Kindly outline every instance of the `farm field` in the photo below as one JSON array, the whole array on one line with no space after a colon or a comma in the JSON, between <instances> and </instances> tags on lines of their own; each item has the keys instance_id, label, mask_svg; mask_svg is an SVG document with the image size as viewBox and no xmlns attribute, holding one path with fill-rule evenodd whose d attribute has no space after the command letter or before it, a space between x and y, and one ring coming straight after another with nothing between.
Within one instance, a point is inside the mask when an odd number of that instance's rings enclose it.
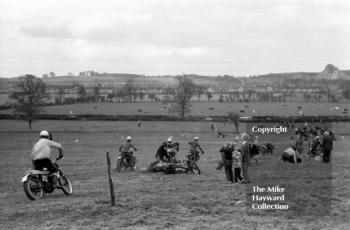
<instances>
[{"instance_id":1,"label":"farm field","mask_svg":"<svg viewBox=\"0 0 350 230\"><path fill-rule=\"evenodd\" d=\"M232 125L216 123L219 128L228 134L227 139L217 139L210 129L210 123L202 122L143 122L140 129L136 128L136 122L86 121L40 121L33 123L33 133L27 133L27 125L24 121L0 120L0 206L0 229L175 229L328 229L349 229L350 201L350 159L349 155L350 143L349 123L334 123L333 128L339 136L335 143L331 176L332 190L330 215L321 216L316 212L322 208L320 200L327 199L327 195L317 181L320 170L324 170L324 163L306 160L300 165L283 164L275 165L272 171L270 162L277 156L262 156L260 165L252 164L249 172L253 183L263 179L259 172L264 172L266 183L272 182L267 179L283 173L290 182L292 178L298 178L296 186L310 191L303 191L298 198L299 206L306 207L311 215L303 215L302 210L275 216L257 214L249 215L246 211L246 207L238 202L246 200L246 189L244 185L227 185L223 171L215 170L219 156L218 149L228 140L232 141L236 134ZM173 136L174 140L180 142L180 152L178 158L183 158L188 150L187 141L198 135L206 154L206 159L202 158L199 163L202 172L199 176L187 174L170 175L135 172L112 173L116 195L116 207L110 207L109 189L107 179L105 152L111 152L115 163L117 155L116 150L127 135L132 135L134 144L140 149L136 154L139 169L153 162L156 149L168 136ZM67 197L60 191L49 194L44 199L33 202L28 200L24 194L20 180L25 170L31 167L30 154L33 143L37 140L38 130L46 129L52 132L55 139L64 145L65 157L59 162L62 170L72 181L74 192L72 196ZM286 136L279 138L261 138L262 142L273 142L276 146L276 154L292 142ZM245 131L245 125L241 123L240 132Z\"/></svg>"},{"instance_id":2,"label":"farm field","mask_svg":"<svg viewBox=\"0 0 350 230\"><path fill-rule=\"evenodd\" d=\"M242 116L264 115L268 115L285 116L300 116L298 107L301 106L304 115L332 115L343 116L343 108L350 108L350 104L346 103L321 103L309 102L311 103L302 102L298 103L294 102L259 102L241 103L237 102L233 103L203 102L192 102L191 111L189 115L200 116L220 116L227 115L228 111L238 112ZM44 114L61 115L97 114L110 115L171 115L168 111L166 104L153 102L151 103L91 103L67 105L51 106L45 107ZM1 110L0 114L8 114L12 112L11 110ZM282 105L286 105L286 109L282 109ZM244 113L240 111L244 109ZM337 109L330 109L337 107Z\"/></svg>"}]
</instances>

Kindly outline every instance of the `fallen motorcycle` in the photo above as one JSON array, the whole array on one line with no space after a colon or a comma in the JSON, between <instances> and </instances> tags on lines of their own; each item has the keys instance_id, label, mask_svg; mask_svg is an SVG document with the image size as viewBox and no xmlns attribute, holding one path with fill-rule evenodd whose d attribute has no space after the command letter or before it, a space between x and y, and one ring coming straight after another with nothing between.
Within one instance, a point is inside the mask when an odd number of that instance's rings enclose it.
<instances>
[{"instance_id":1,"label":"fallen motorcycle","mask_svg":"<svg viewBox=\"0 0 350 230\"><path fill-rule=\"evenodd\" d=\"M194 161L186 159L182 161L173 162L169 162L157 161L152 163L145 171L150 172L163 172L169 174L186 173L190 173L198 175L200 175L201 172L198 166Z\"/></svg>"}]
</instances>

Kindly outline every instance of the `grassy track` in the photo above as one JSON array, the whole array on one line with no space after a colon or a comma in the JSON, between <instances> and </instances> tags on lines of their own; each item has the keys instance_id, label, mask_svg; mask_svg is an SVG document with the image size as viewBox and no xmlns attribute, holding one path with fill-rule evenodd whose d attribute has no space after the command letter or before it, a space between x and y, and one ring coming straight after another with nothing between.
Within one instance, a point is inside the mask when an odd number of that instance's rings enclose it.
<instances>
[{"instance_id":1,"label":"grassy track","mask_svg":"<svg viewBox=\"0 0 350 230\"><path fill-rule=\"evenodd\" d=\"M60 190L50 194L43 200L32 202L25 197L20 181L24 171L31 166L29 156L30 150L37 137L37 132L26 133L26 122L2 120L0 124L0 207L0 229L168 229L321 229L349 229L350 201L350 159L348 154L350 145L350 137L347 132L346 123L334 124L335 131L342 134L335 143L332 177L333 190L331 200L331 216L319 217L315 214L320 207L320 199L327 198L322 187L317 184L318 171L323 170L324 165L317 162L305 162L300 165L276 165L272 168L269 162L272 157L268 156L263 157L259 166L252 164L251 173L254 182L264 181L263 174L267 183L274 182L270 179L282 174L288 182L292 178L298 178L293 186L297 185L308 190L300 192L300 196L292 199L298 207L307 207L312 216L302 215L302 210L282 215L248 215L245 206L236 202L246 199L246 188L242 185L232 186L226 185L223 171L214 170L218 159L218 149L228 139L216 139L209 129L210 123L190 122L143 122L141 129L137 129L135 122L40 121L34 124L35 130L46 129L54 132L54 138L64 145L66 156L60 163L61 168L72 181L75 194L67 198ZM116 149L126 135L132 135L140 151L136 153L141 168L152 162L157 146L170 135L183 146L178 158L183 158L187 150L186 141L194 136L199 136L207 153L206 161L201 160L199 164L203 174L199 176L187 175L144 174L139 172L113 173L116 192L116 207L110 207L107 181L105 151L113 152L113 163L116 158ZM273 140L262 138L262 141L274 141L278 152L290 143L285 137ZM216 124L229 133L229 141L235 136L232 125ZM74 142L78 139L79 143Z\"/></svg>"}]
</instances>

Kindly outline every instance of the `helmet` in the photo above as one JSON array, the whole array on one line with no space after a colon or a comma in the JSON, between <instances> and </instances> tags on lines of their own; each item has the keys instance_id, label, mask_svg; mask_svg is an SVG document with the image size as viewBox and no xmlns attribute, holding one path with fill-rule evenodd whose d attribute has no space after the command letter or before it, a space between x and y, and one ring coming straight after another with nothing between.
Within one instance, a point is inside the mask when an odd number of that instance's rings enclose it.
<instances>
[{"instance_id":1,"label":"helmet","mask_svg":"<svg viewBox=\"0 0 350 230\"><path fill-rule=\"evenodd\" d=\"M172 137L169 137L167 140L167 142L172 142Z\"/></svg>"},{"instance_id":2,"label":"helmet","mask_svg":"<svg viewBox=\"0 0 350 230\"><path fill-rule=\"evenodd\" d=\"M48 131L44 130L40 132L40 137L49 137L49 135Z\"/></svg>"},{"instance_id":3,"label":"helmet","mask_svg":"<svg viewBox=\"0 0 350 230\"><path fill-rule=\"evenodd\" d=\"M194 140L199 140L199 138L198 137L194 137Z\"/></svg>"},{"instance_id":4,"label":"helmet","mask_svg":"<svg viewBox=\"0 0 350 230\"><path fill-rule=\"evenodd\" d=\"M328 136L330 134L328 133L330 132L326 131L324 133L325 136Z\"/></svg>"},{"instance_id":5,"label":"helmet","mask_svg":"<svg viewBox=\"0 0 350 230\"><path fill-rule=\"evenodd\" d=\"M248 141L249 139L249 135L245 133L241 135L243 136L242 137L243 141Z\"/></svg>"},{"instance_id":6,"label":"helmet","mask_svg":"<svg viewBox=\"0 0 350 230\"><path fill-rule=\"evenodd\" d=\"M132 140L131 136L127 136L126 140L130 141L129 140L131 141Z\"/></svg>"},{"instance_id":7,"label":"helmet","mask_svg":"<svg viewBox=\"0 0 350 230\"><path fill-rule=\"evenodd\" d=\"M316 136L315 139L320 139L320 137L318 136Z\"/></svg>"}]
</instances>

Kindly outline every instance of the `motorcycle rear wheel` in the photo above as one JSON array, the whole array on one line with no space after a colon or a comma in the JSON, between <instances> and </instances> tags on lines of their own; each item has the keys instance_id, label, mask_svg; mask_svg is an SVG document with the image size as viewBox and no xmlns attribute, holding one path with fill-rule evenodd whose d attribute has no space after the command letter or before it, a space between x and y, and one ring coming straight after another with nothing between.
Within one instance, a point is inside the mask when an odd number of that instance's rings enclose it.
<instances>
[{"instance_id":1,"label":"motorcycle rear wheel","mask_svg":"<svg viewBox=\"0 0 350 230\"><path fill-rule=\"evenodd\" d=\"M45 192L43 187L43 183L40 180L32 178L29 177L23 184L24 191L27 197L31 200L35 200L43 198L45 196Z\"/></svg>"},{"instance_id":2,"label":"motorcycle rear wheel","mask_svg":"<svg viewBox=\"0 0 350 230\"><path fill-rule=\"evenodd\" d=\"M61 175L58 180L59 185L61 186L62 190L63 191L65 195L70 195L74 192L73 191L72 185L70 181L65 175Z\"/></svg>"}]
</instances>

